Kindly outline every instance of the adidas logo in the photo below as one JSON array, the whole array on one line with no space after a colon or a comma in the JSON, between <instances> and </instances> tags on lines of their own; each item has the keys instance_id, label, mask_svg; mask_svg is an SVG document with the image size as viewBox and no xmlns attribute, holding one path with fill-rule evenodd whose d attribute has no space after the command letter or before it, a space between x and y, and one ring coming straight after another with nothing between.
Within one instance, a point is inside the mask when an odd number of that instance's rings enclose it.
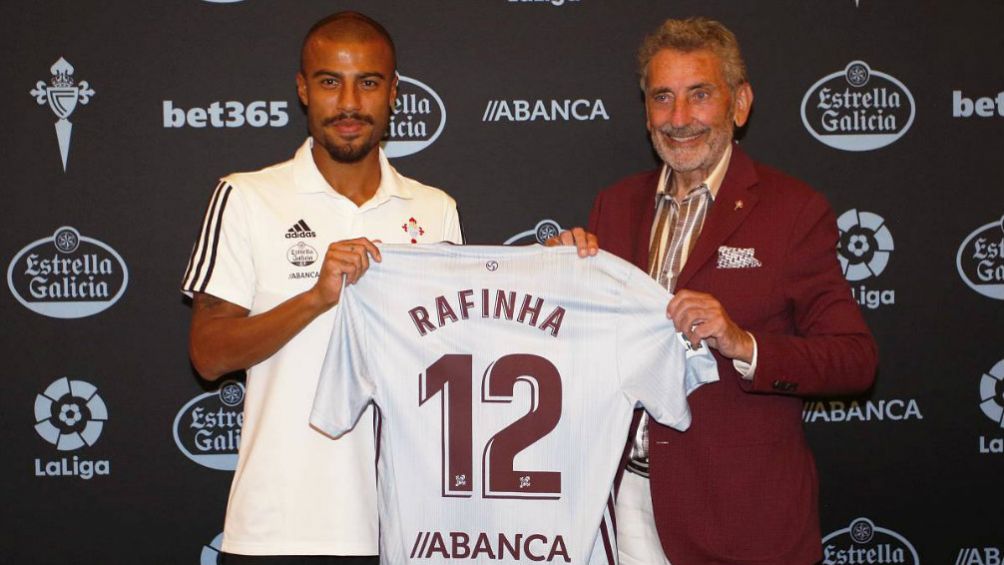
<instances>
[{"instance_id":1,"label":"adidas logo","mask_svg":"<svg viewBox=\"0 0 1004 565\"><path fill-rule=\"evenodd\" d=\"M308 238L313 238L317 237L316 232L312 231L303 219L300 220L286 231L285 238L289 239Z\"/></svg>"}]
</instances>

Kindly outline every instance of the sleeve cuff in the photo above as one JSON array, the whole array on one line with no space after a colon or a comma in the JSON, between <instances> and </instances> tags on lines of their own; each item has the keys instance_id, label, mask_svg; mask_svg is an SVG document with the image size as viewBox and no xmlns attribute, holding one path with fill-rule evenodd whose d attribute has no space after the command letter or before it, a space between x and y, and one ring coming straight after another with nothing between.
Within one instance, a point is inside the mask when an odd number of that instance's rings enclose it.
<instances>
[{"instance_id":1,"label":"sleeve cuff","mask_svg":"<svg viewBox=\"0 0 1004 565\"><path fill-rule=\"evenodd\" d=\"M733 360L733 366L743 379L750 381L753 380L755 371L757 366L758 352L758 348L756 339L751 333L747 332L753 342L753 353L751 363L736 359Z\"/></svg>"}]
</instances>

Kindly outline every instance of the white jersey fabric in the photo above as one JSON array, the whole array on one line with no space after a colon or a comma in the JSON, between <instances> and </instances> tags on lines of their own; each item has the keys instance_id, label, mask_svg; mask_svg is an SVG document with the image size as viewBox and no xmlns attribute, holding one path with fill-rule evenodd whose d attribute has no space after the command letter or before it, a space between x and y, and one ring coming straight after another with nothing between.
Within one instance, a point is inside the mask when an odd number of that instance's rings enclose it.
<instances>
[{"instance_id":1,"label":"white jersey fabric","mask_svg":"<svg viewBox=\"0 0 1004 565\"><path fill-rule=\"evenodd\" d=\"M244 420L237 466L229 496L222 547L224 552L253 555L376 555L378 548L372 416L362 417L356 430L335 441L310 428L308 419L322 361L332 329L334 311L329 311L309 324L274 355L247 370ZM309 138L291 160L256 172L233 174L222 179L212 198L183 282L183 291L207 293L250 310L252 316L266 311L313 286L329 243L362 236L391 243L462 241L454 200L443 192L399 175L380 152L381 182L374 198L359 207L330 187L313 162Z\"/></svg>"},{"instance_id":2,"label":"white jersey fabric","mask_svg":"<svg viewBox=\"0 0 1004 565\"><path fill-rule=\"evenodd\" d=\"M671 294L631 264L604 252L593 258L578 258L575 247L381 246L382 261L343 294L314 402L311 424L335 437L369 421L364 413L371 402L380 407L379 478L382 562L391 564L504 563L615 563L616 547L605 511L634 407L641 404L660 422L684 431L691 421L686 396L700 385L717 380L716 362L705 346L691 353L664 313Z\"/></svg>"}]
</instances>

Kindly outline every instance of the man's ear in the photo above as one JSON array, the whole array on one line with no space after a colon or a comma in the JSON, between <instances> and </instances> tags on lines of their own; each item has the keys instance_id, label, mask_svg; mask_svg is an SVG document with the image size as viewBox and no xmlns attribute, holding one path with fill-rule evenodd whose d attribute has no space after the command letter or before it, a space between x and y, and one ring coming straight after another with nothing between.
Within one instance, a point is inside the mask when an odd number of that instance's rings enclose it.
<instances>
[{"instance_id":1,"label":"man's ear","mask_svg":"<svg viewBox=\"0 0 1004 565\"><path fill-rule=\"evenodd\" d=\"M742 83L736 90L734 97L734 122L736 127L741 127L745 125L749 117L753 100L753 92L749 83Z\"/></svg>"},{"instance_id":2,"label":"man's ear","mask_svg":"<svg viewBox=\"0 0 1004 565\"><path fill-rule=\"evenodd\" d=\"M392 112L395 110L396 104L399 81L399 74L395 70L390 86L390 108Z\"/></svg>"},{"instance_id":3,"label":"man's ear","mask_svg":"<svg viewBox=\"0 0 1004 565\"><path fill-rule=\"evenodd\" d=\"M309 100L307 92L307 87L306 78L301 71L296 74L297 92L300 102L305 106L309 106Z\"/></svg>"}]
</instances>

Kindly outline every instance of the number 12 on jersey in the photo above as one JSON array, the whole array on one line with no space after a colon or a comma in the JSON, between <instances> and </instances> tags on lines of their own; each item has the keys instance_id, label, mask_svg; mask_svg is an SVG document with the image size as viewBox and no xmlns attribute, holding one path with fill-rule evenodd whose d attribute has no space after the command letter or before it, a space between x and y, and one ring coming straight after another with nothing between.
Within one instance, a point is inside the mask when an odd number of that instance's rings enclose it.
<instances>
[{"instance_id":1,"label":"number 12 on jersey","mask_svg":"<svg viewBox=\"0 0 1004 565\"><path fill-rule=\"evenodd\" d=\"M530 409L526 414L494 434L484 445L482 460L483 498L513 498L558 499L561 492L561 473L554 471L520 470L514 469L514 459L521 452L549 434L560 420L562 403L562 384L559 372L550 361L540 356L528 354L509 354L501 357L489 365L482 376L481 403L512 403L515 386L520 381L530 386ZM419 406L440 394L443 456L442 471L443 497L471 497L473 492L473 363L471 354L448 354L442 356L419 375Z\"/></svg>"}]
</instances>

